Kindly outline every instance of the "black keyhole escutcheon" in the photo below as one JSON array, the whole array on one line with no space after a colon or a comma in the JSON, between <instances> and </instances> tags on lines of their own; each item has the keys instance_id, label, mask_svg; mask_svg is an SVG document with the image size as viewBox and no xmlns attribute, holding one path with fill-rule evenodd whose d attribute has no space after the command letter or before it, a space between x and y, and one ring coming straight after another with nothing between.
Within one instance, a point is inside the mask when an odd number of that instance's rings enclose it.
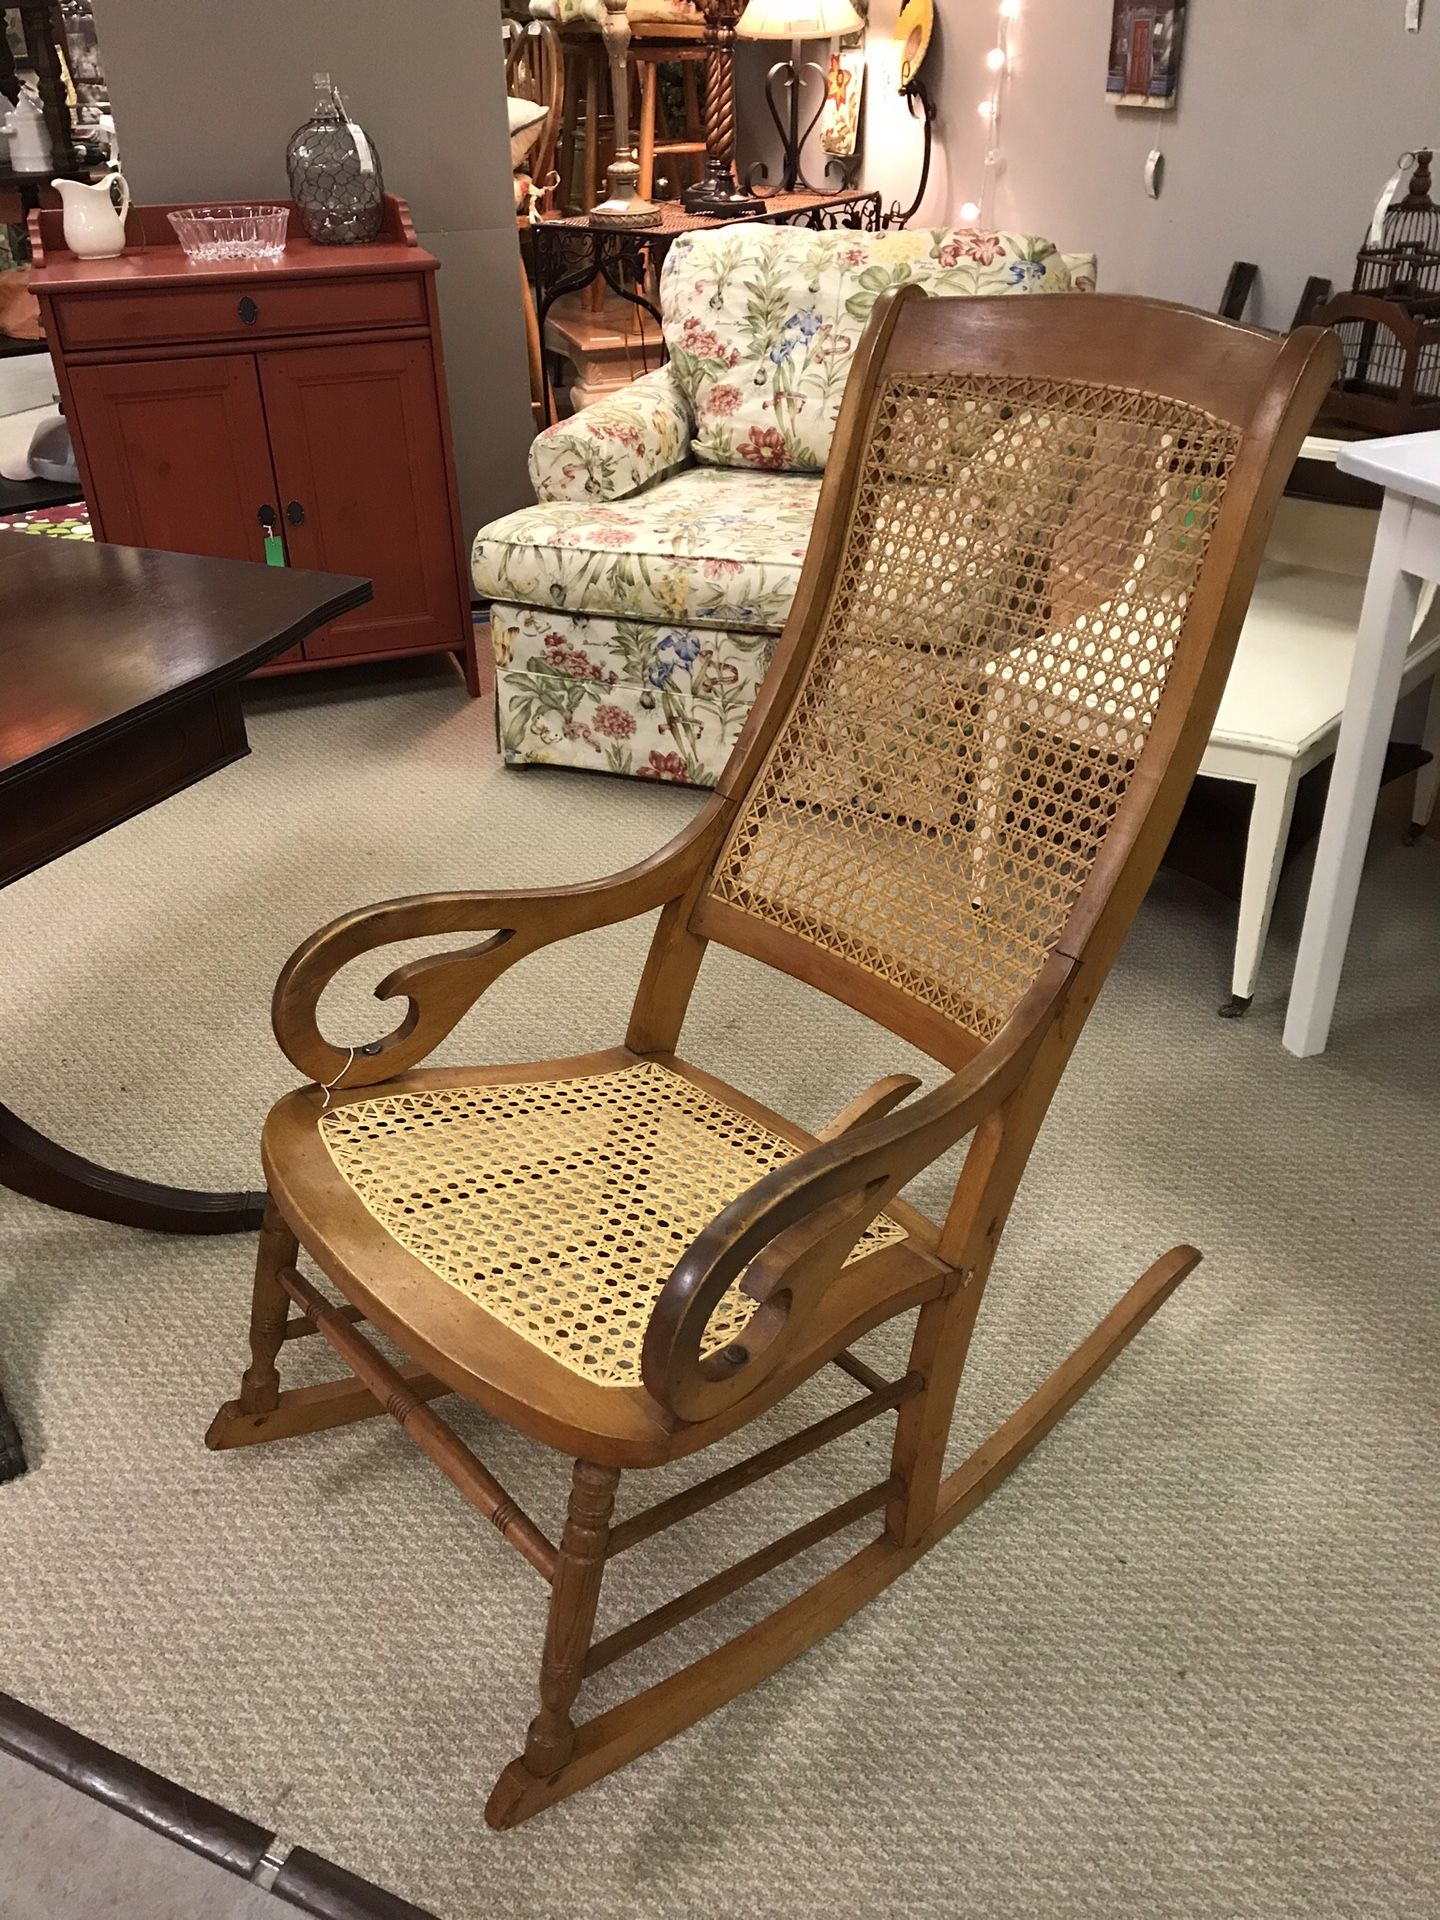
<instances>
[{"instance_id":1,"label":"black keyhole escutcheon","mask_svg":"<svg viewBox=\"0 0 1440 1920\"><path fill-rule=\"evenodd\" d=\"M237 307L238 316L245 325L252 326L256 323L259 317L259 309L254 299L247 295L241 298Z\"/></svg>"},{"instance_id":2,"label":"black keyhole escutcheon","mask_svg":"<svg viewBox=\"0 0 1440 1920\"><path fill-rule=\"evenodd\" d=\"M303 504L297 500L292 499L287 504L285 511L287 520L291 526L298 527L303 524L306 518L306 512Z\"/></svg>"},{"instance_id":3,"label":"black keyhole escutcheon","mask_svg":"<svg viewBox=\"0 0 1440 1920\"><path fill-rule=\"evenodd\" d=\"M266 503L257 510L257 519L264 535L269 536L275 534L277 523L277 517L275 509Z\"/></svg>"}]
</instances>

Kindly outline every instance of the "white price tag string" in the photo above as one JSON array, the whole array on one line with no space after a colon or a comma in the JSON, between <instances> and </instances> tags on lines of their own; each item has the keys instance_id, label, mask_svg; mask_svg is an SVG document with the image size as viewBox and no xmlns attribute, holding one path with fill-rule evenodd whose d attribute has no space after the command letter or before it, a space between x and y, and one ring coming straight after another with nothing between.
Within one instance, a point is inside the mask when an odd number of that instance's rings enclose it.
<instances>
[{"instance_id":1,"label":"white price tag string","mask_svg":"<svg viewBox=\"0 0 1440 1920\"><path fill-rule=\"evenodd\" d=\"M352 120L346 119L347 128L355 144L361 173L365 175L373 175L375 168L373 157L367 138L358 124Z\"/></svg>"},{"instance_id":2,"label":"white price tag string","mask_svg":"<svg viewBox=\"0 0 1440 1920\"><path fill-rule=\"evenodd\" d=\"M1403 155L1399 167L1386 183L1376 203L1365 244L1374 248L1382 243L1385 216L1398 191L1405 167L1413 163L1414 155Z\"/></svg>"},{"instance_id":3,"label":"white price tag string","mask_svg":"<svg viewBox=\"0 0 1440 1920\"><path fill-rule=\"evenodd\" d=\"M373 154L364 131L354 120L350 118L337 88L334 92L335 99L344 117L344 123L355 144L360 171L362 175L373 175L376 170Z\"/></svg>"}]
</instances>

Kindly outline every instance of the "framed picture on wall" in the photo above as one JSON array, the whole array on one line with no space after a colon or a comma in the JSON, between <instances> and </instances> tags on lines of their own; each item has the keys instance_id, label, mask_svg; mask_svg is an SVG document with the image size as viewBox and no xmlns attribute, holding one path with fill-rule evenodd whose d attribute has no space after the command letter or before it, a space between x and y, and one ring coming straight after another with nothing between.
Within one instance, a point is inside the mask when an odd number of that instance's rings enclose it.
<instances>
[{"instance_id":1,"label":"framed picture on wall","mask_svg":"<svg viewBox=\"0 0 1440 1920\"><path fill-rule=\"evenodd\" d=\"M1107 97L1116 105L1164 110L1176 104L1183 45L1185 0L1114 0L1107 87Z\"/></svg>"}]
</instances>

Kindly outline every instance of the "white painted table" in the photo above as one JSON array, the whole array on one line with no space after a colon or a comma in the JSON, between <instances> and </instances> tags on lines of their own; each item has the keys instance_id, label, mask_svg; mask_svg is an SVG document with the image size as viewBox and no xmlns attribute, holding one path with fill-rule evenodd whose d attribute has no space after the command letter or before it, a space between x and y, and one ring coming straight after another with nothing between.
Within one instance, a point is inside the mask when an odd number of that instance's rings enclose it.
<instances>
[{"instance_id":1,"label":"white painted table","mask_svg":"<svg viewBox=\"0 0 1440 1920\"><path fill-rule=\"evenodd\" d=\"M1440 582L1440 432L1356 442L1341 447L1336 462L1342 470L1386 489L1363 603L1341 728L1284 1028L1284 1045L1302 1058L1322 1051L1327 1041L1388 742L1420 598L1426 582Z\"/></svg>"}]
</instances>

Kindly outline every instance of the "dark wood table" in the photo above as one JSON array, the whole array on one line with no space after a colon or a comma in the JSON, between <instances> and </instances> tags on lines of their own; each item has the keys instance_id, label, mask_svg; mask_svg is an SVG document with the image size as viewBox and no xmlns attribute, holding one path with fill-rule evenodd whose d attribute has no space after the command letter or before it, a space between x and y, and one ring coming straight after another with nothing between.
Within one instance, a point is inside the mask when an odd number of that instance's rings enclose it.
<instances>
[{"instance_id":1,"label":"dark wood table","mask_svg":"<svg viewBox=\"0 0 1440 1920\"><path fill-rule=\"evenodd\" d=\"M248 753L240 686L246 675L334 617L370 600L372 585L366 579L0 531L0 888ZM115 1223L161 1231L216 1233L257 1228L263 1195L186 1190L102 1167L50 1140L0 1104L0 1185L62 1209ZM24 1470L19 1441L0 1401L0 1481Z\"/></svg>"}]
</instances>

